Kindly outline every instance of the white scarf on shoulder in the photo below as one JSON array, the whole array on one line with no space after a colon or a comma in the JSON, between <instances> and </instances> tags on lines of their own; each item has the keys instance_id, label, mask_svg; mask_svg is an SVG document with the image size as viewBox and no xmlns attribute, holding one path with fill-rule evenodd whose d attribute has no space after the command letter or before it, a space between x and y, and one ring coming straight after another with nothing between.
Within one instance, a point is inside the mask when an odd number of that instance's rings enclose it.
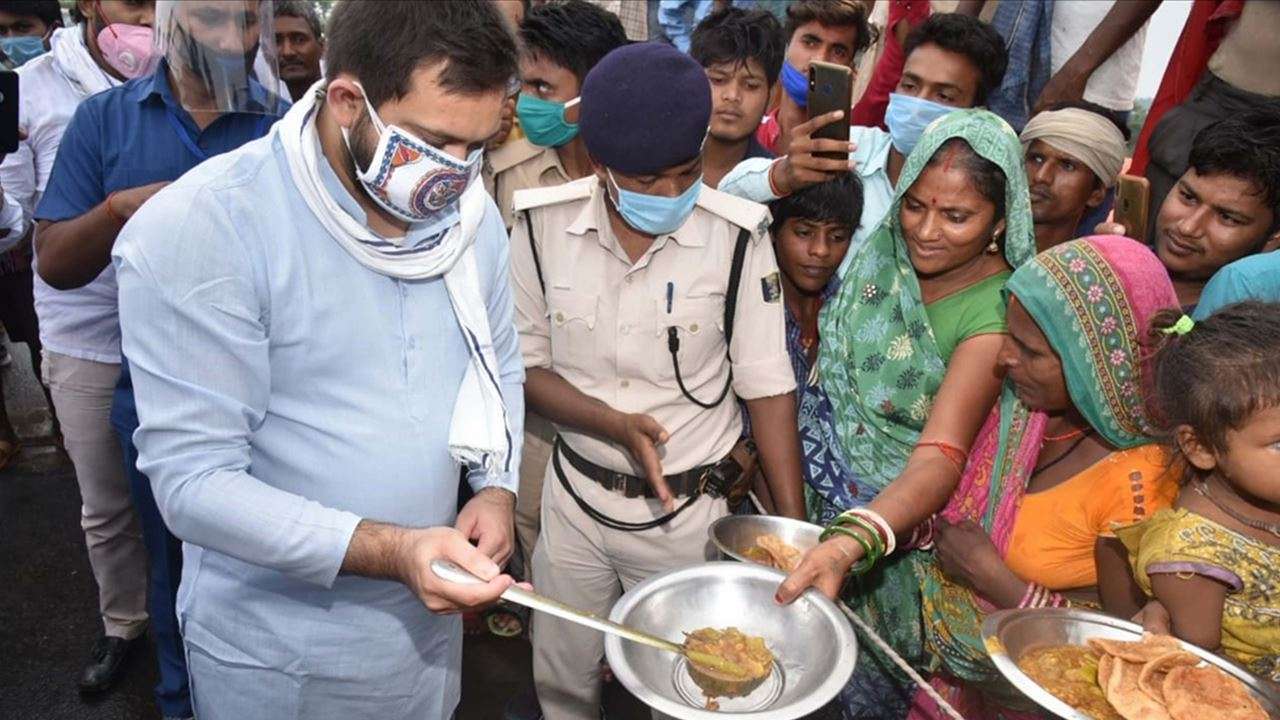
<instances>
[{"instance_id":1,"label":"white scarf on shoulder","mask_svg":"<svg viewBox=\"0 0 1280 720\"><path fill-rule=\"evenodd\" d=\"M51 52L61 73L83 98L122 84L121 81L110 75L95 62L84 40L85 25L77 24L70 27L56 29L50 39Z\"/></svg>"},{"instance_id":2,"label":"white scarf on shoulder","mask_svg":"<svg viewBox=\"0 0 1280 720\"><path fill-rule=\"evenodd\" d=\"M512 443L484 299L480 288L474 248L475 236L485 214L487 196L482 183L474 180L460 199L460 221L441 236L432 236L412 246L405 246L406 238L381 238L344 211L324 186L318 171L319 163L329 162L322 154L316 126L316 89L322 86L322 79L299 99L271 131L280 138L294 182L311 211L332 238L361 265L380 274L408 281L443 277L455 316L468 344L470 362L454 405L449 433L449 451L456 461L471 469L493 476L510 471Z\"/></svg>"}]
</instances>

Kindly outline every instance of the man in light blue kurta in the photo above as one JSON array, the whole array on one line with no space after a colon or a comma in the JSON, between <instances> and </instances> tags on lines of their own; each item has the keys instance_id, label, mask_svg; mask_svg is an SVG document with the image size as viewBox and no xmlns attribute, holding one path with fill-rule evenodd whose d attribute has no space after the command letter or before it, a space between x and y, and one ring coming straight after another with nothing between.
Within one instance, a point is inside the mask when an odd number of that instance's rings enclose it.
<instances>
[{"instance_id":1,"label":"man in light blue kurta","mask_svg":"<svg viewBox=\"0 0 1280 720\"><path fill-rule=\"evenodd\" d=\"M115 248L124 346L132 364L141 427L136 435L140 468L150 477L166 523L184 543L185 563L178 604L190 668L195 712L203 720L384 718L449 719L460 697L461 623L424 608L455 609L491 600L510 583L489 560L483 598L441 582L424 570L434 556L478 568L468 537L499 564L508 556L523 411L523 374L508 283L508 241L500 216L488 196L463 193L461 226L467 228L468 199L482 198L471 218L474 289L493 348L479 363L500 390L506 447L468 476L478 495L457 515L456 399L485 340L453 303L454 275L406 281L336 238L335 227L379 227L420 205L398 203L394 178L376 205L359 173L374 147L398 158L392 172L413 173L429 137L442 136L436 155L442 177L494 128L516 60L512 43L489 4L428 6L431 12L397 4L348 3L332 18L330 75L264 138L197 166L147 203L122 232ZM422 222L401 222L405 236L379 242L402 256L449 242L460 211L454 202ZM420 28L423 48L417 57L372 55L351 36L367 36L380 26ZM468 33L481 50L431 44L445 32ZM313 163L312 184L300 182L293 161L300 148ZM449 65L475 66L471 52L487 52L483 71L449 77ZM379 63L389 77L379 83L351 63ZM314 202L329 203L341 221L316 213Z\"/></svg>"}]
</instances>

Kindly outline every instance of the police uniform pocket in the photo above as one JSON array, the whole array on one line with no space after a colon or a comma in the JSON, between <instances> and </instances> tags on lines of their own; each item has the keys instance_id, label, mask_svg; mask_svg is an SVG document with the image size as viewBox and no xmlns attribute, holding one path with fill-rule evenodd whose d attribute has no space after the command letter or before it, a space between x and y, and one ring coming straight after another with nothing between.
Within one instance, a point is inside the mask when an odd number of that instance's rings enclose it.
<instances>
[{"instance_id":1,"label":"police uniform pocket","mask_svg":"<svg viewBox=\"0 0 1280 720\"><path fill-rule=\"evenodd\" d=\"M580 370L587 370L596 354L595 330L597 319L598 296L556 288L549 288L547 296L551 343L552 362L554 367L568 367Z\"/></svg>"},{"instance_id":2,"label":"police uniform pocket","mask_svg":"<svg viewBox=\"0 0 1280 720\"><path fill-rule=\"evenodd\" d=\"M665 315L659 319L660 347L662 373L663 378L674 379L675 373L668 344L670 328L674 328L679 342L678 355L681 376L688 387L693 383L700 383L719 373L725 358L725 345L722 327L724 306L722 297L688 298L679 299L678 307L669 315Z\"/></svg>"}]
</instances>

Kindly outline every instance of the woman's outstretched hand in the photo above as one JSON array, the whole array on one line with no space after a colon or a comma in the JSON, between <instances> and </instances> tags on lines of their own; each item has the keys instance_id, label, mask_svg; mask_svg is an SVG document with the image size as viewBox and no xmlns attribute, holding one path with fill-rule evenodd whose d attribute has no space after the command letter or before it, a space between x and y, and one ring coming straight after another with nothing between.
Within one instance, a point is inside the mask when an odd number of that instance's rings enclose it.
<instances>
[{"instance_id":1,"label":"woman's outstretched hand","mask_svg":"<svg viewBox=\"0 0 1280 720\"><path fill-rule=\"evenodd\" d=\"M816 588L830 599L836 599L850 567L864 556L863 548L854 540L844 535L836 535L806 552L800 563L779 586L775 599L780 604L789 604L810 587Z\"/></svg>"}]
</instances>

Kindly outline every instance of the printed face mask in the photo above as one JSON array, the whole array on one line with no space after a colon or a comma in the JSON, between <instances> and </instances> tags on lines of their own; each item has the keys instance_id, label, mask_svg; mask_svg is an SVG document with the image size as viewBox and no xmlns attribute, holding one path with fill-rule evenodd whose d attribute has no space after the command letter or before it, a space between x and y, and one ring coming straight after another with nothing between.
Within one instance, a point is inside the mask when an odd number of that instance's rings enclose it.
<instances>
[{"instance_id":1,"label":"printed face mask","mask_svg":"<svg viewBox=\"0 0 1280 720\"><path fill-rule=\"evenodd\" d=\"M409 223L419 223L452 217L456 219L459 199L478 173L483 149L473 150L465 162L460 162L401 128L383 123L365 94L364 99L370 118L379 134L369 167L357 170L357 177L372 198L388 212ZM343 128L342 133L350 151L349 129Z\"/></svg>"}]
</instances>

